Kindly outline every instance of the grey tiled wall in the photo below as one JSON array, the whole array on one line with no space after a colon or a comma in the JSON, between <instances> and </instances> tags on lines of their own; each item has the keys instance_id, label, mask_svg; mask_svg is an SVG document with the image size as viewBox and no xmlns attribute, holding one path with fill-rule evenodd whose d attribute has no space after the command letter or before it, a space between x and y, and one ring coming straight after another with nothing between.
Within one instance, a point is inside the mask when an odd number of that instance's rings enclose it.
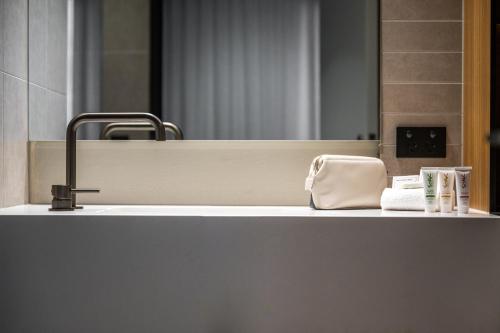
<instances>
[{"instance_id":1,"label":"grey tiled wall","mask_svg":"<svg viewBox=\"0 0 500 333\"><path fill-rule=\"evenodd\" d=\"M0 207L12 206L25 203L29 201L28 180L28 144L29 137L34 140L41 138L60 139L53 134L63 133L66 125L66 36L67 0L0 0Z\"/></svg>"},{"instance_id":2,"label":"grey tiled wall","mask_svg":"<svg viewBox=\"0 0 500 333\"><path fill-rule=\"evenodd\" d=\"M66 105L67 97L66 93L67 53L67 0L29 0L29 31L29 134L30 140L63 140L67 122Z\"/></svg>"},{"instance_id":3,"label":"grey tiled wall","mask_svg":"<svg viewBox=\"0 0 500 333\"><path fill-rule=\"evenodd\" d=\"M27 16L28 0L0 0L0 142L0 207L25 203L28 199L27 182L28 167L27 152L28 130L28 32Z\"/></svg>"},{"instance_id":4,"label":"grey tiled wall","mask_svg":"<svg viewBox=\"0 0 500 333\"><path fill-rule=\"evenodd\" d=\"M389 170L389 176L418 173L420 166L436 166L457 165L461 163L462 140L462 7L462 0L381 0L382 50L381 101L381 156ZM447 157L443 159L399 159L395 158L396 126L447 126Z\"/></svg>"}]
</instances>

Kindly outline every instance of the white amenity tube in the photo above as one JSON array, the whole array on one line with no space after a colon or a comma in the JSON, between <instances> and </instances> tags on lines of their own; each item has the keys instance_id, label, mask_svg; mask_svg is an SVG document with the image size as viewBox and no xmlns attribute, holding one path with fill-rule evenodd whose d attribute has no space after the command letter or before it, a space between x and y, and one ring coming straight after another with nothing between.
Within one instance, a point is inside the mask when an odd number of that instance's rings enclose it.
<instances>
[{"instance_id":1,"label":"white amenity tube","mask_svg":"<svg viewBox=\"0 0 500 333\"><path fill-rule=\"evenodd\" d=\"M437 203L437 186L438 168L429 168L423 167L421 170L423 178L424 191L425 197L425 204L424 208L426 213L431 213L436 211Z\"/></svg>"},{"instance_id":2,"label":"white amenity tube","mask_svg":"<svg viewBox=\"0 0 500 333\"><path fill-rule=\"evenodd\" d=\"M472 167L456 167L455 170L456 187L457 199L458 212L464 214L468 214L470 205L470 186Z\"/></svg>"},{"instance_id":3,"label":"white amenity tube","mask_svg":"<svg viewBox=\"0 0 500 333\"><path fill-rule=\"evenodd\" d=\"M451 213L453 210L453 201L452 197L454 182L455 170L451 168L443 168L439 170L438 176L439 190L440 211L443 213Z\"/></svg>"}]
</instances>

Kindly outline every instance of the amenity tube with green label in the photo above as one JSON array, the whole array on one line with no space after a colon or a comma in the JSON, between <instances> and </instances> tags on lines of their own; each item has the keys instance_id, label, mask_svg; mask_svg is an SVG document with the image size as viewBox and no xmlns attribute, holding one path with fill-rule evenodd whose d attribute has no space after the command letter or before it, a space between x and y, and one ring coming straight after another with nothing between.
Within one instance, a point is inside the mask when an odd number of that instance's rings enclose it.
<instances>
[{"instance_id":1,"label":"amenity tube with green label","mask_svg":"<svg viewBox=\"0 0 500 333\"><path fill-rule=\"evenodd\" d=\"M429 168L425 167L421 169L423 180L425 199L425 203L424 208L426 213L431 213L436 211L437 203L437 188L438 168Z\"/></svg>"}]
</instances>

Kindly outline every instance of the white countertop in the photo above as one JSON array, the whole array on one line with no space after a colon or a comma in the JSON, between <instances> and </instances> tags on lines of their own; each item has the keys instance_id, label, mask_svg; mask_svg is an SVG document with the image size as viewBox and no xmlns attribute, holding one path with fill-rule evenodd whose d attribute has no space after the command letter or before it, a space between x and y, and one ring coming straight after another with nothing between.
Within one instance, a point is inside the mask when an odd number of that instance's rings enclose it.
<instances>
[{"instance_id":1,"label":"white countertop","mask_svg":"<svg viewBox=\"0 0 500 333\"><path fill-rule=\"evenodd\" d=\"M169 206L163 205L153 206L139 205L135 206L131 205L126 206L114 205L85 205L84 209L73 211L52 212L48 210L49 205L33 205L29 204L0 209L0 216L18 216L22 215L31 216L125 216L189 216L254 217L356 217L389 218L435 218L439 219L446 218L455 218L462 219L473 218L500 219L500 217L471 209L470 214L459 214L455 212L449 214L437 213L427 214L421 211L385 211L378 209L352 210L315 210L305 206Z\"/></svg>"}]
</instances>

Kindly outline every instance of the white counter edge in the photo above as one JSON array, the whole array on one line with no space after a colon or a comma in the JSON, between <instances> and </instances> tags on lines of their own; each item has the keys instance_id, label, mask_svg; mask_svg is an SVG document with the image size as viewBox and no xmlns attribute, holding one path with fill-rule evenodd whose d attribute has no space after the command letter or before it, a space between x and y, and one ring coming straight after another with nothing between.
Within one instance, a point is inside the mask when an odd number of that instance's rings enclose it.
<instances>
[{"instance_id":1,"label":"white counter edge","mask_svg":"<svg viewBox=\"0 0 500 333\"><path fill-rule=\"evenodd\" d=\"M470 214L458 214L456 211L450 214L435 213L429 214L419 211L385 211L378 209L352 210L315 210L305 206L196 206L192 205L186 206L170 206L160 205L156 206L136 205L86 205L83 210L56 212L48 211L49 205L37 205L29 204L0 209L0 217L5 216L157 216L226 217L293 217L326 218L340 217L347 218L406 218L437 219L448 219L453 218L461 220L466 219L485 219L500 220L500 217L472 209Z\"/></svg>"}]
</instances>

